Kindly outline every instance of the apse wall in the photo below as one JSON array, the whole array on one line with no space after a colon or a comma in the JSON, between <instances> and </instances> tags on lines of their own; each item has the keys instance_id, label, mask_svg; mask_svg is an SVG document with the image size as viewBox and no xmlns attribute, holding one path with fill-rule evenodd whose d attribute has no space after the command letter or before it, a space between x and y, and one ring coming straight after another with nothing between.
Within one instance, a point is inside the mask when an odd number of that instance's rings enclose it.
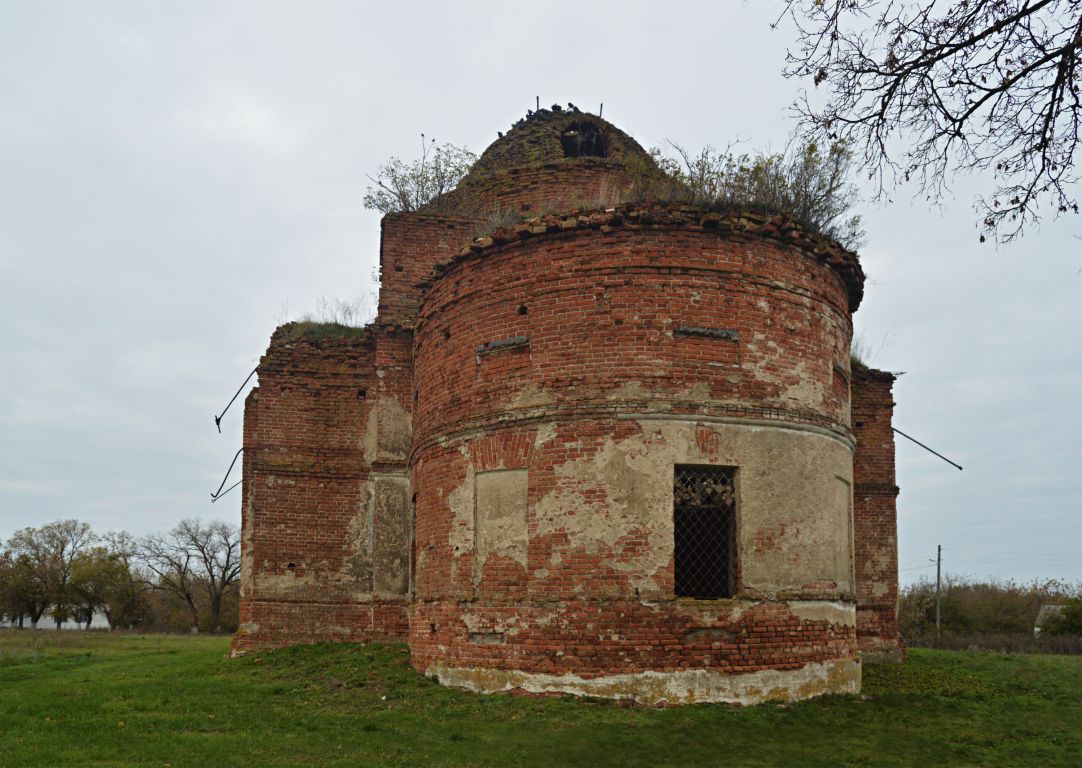
<instances>
[{"instance_id":1,"label":"apse wall","mask_svg":"<svg viewBox=\"0 0 1082 768\"><path fill-rule=\"evenodd\" d=\"M629 697L649 703L794 698L859 688L853 573L852 434L849 428L849 351L856 264L768 218L720 217L685 207L679 210L614 210L590 216L551 218L529 230L498 234L441 268L422 302L415 337L414 444L411 461L416 510L416 579L410 633L414 665L445 682L485 691L515 688ZM730 478L735 494L733 593L705 600L678 593L674 548L674 475L684 468L713 468Z\"/></svg>"}]
</instances>

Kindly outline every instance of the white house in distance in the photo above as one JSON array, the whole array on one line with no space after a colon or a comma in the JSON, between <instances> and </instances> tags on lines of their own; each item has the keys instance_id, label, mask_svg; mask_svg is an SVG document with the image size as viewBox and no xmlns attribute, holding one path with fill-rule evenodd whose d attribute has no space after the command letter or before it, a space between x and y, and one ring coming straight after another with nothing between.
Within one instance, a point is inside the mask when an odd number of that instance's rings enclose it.
<instances>
[{"instance_id":1,"label":"white house in distance","mask_svg":"<svg viewBox=\"0 0 1082 768\"><path fill-rule=\"evenodd\" d=\"M1040 637L1042 629L1050 619L1061 614L1066 606L1050 604L1041 606L1035 621L1034 632L1034 637Z\"/></svg>"},{"instance_id":2,"label":"white house in distance","mask_svg":"<svg viewBox=\"0 0 1082 768\"><path fill-rule=\"evenodd\" d=\"M94 612L89 628L93 630L110 629L109 623L104 612ZM47 610L39 620L37 630L55 630L59 628ZM81 630L87 628L85 621L76 621L72 619L68 619L60 624L59 630ZM0 627L9 628L19 628L18 618L0 617ZM23 627L27 629L31 629L29 618L24 616Z\"/></svg>"}]
</instances>

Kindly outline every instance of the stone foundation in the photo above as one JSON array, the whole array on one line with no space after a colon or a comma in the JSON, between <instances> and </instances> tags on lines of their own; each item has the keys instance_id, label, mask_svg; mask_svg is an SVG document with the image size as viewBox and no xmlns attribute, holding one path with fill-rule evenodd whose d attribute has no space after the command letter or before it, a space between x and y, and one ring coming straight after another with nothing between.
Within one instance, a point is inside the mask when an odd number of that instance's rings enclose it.
<instances>
[{"instance_id":1,"label":"stone foundation","mask_svg":"<svg viewBox=\"0 0 1082 768\"><path fill-rule=\"evenodd\" d=\"M861 685L861 662L857 659L841 659L820 663L809 663L795 669L779 670L771 669L742 674L728 675L705 669L693 669L662 672L651 671L586 678L571 674L556 675L506 670L455 668L433 664L424 673L439 680L443 684L481 693L492 693L518 690L532 694L556 693L634 701L640 704L656 706L714 703L750 705L771 701L797 701L828 693L858 693Z\"/></svg>"}]
</instances>

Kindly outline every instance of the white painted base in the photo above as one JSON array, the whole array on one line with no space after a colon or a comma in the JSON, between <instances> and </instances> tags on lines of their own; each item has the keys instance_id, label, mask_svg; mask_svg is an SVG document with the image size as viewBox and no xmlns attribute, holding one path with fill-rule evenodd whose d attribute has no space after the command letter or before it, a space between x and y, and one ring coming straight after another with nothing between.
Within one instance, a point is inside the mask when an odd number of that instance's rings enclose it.
<instances>
[{"instance_id":1,"label":"white painted base","mask_svg":"<svg viewBox=\"0 0 1082 768\"><path fill-rule=\"evenodd\" d=\"M454 668L435 664L426 669L426 674L437 678L442 684L482 693L490 693L520 689L532 693L560 693L618 699L630 699L646 705L676 705L702 703L756 704L771 700L794 701L830 693L858 693L861 685L861 665L859 659L842 659L820 663L810 663L797 670L769 670L733 675L707 670L649 671L611 675L597 678L585 678L572 674L559 675L508 670L473 668Z\"/></svg>"}]
</instances>

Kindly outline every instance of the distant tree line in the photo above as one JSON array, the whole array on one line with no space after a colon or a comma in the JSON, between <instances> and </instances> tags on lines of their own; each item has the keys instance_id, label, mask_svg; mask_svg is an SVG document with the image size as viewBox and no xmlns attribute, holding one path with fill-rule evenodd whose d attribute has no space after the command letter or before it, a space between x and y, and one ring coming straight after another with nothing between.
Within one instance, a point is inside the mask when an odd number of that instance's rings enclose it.
<instances>
[{"instance_id":1,"label":"distant tree line","mask_svg":"<svg viewBox=\"0 0 1082 768\"><path fill-rule=\"evenodd\" d=\"M1018 583L1013 581L971 580L947 575L942 583L940 598L940 627L937 633L935 618L935 582L921 580L902 589L899 602L899 623L903 637L909 644L967 648L973 646L998 650L1042 650L1082 653L1082 584L1053 580ZM1060 612L1050 617L1041 628L1039 637L1035 637L1035 626L1041 607L1048 605L1064 606Z\"/></svg>"},{"instance_id":2,"label":"distant tree line","mask_svg":"<svg viewBox=\"0 0 1082 768\"><path fill-rule=\"evenodd\" d=\"M40 621L53 622L58 629L65 621L76 621L88 629L96 615L104 615L111 629L137 629L146 631L235 632L238 620L238 585L240 566L240 535L237 527L220 521L183 520L168 532L137 538L124 531L96 534L87 523L72 519L21 529L9 538L0 554L0 617L19 627L38 627Z\"/></svg>"}]
</instances>

